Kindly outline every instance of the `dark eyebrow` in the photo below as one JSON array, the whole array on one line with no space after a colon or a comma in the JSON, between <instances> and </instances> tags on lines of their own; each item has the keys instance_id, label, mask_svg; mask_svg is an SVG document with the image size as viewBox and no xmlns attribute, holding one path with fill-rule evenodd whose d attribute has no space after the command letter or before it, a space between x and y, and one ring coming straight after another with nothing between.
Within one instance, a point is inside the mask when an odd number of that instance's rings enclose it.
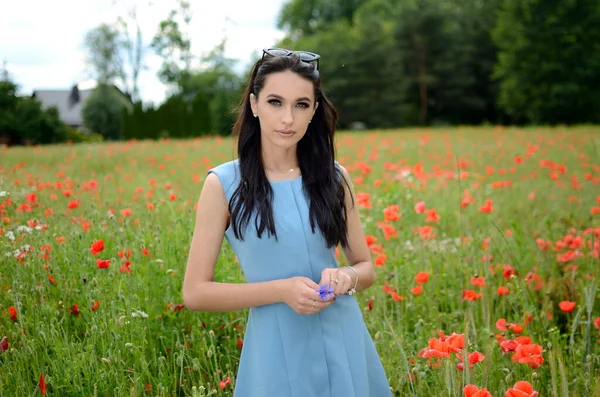
<instances>
[{"instance_id":1,"label":"dark eyebrow","mask_svg":"<svg viewBox=\"0 0 600 397\"><path fill-rule=\"evenodd\" d=\"M275 98L282 100L285 99L279 95L275 94L268 94L266 98L272 97ZM311 100L307 97L301 97L295 100L298 101L308 101L310 104Z\"/></svg>"}]
</instances>

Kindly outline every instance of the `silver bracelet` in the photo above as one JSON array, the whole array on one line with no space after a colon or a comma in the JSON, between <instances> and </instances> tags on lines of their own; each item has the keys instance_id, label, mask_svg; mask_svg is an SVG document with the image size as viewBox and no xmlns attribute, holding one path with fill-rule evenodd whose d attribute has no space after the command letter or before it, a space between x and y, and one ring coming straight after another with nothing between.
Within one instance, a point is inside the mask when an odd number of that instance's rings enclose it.
<instances>
[{"instance_id":1,"label":"silver bracelet","mask_svg":"<svg viewBox=\"0 0 600 397\"><path fill-rule=\"evenodd\" d=\"M349 290L348 293L350 295L352 295L356 293L357 292L356 289L358 282L358 277L359 279L358 272L358 271L351 266L346 266L349 268L356 274L356 278L354 287Z\"/></svg>"}]
</instances>

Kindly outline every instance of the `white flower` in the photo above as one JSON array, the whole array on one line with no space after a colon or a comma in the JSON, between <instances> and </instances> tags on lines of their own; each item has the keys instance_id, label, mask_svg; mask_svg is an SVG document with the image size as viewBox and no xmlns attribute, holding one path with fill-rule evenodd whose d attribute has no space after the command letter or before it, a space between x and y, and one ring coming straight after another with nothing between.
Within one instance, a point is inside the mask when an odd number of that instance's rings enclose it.
<instances>
[{"instance_id":1,"label":"white flower","mask_svg":"<svg viewBox=\"0 0 600 397\"><path fill-rule=\"evenodd\" d=\"M13 231L8 231L5 235L6 237L12 241L16 240L15 239L15 237Z\"/></svg>"},{"instance_id":2,"label":"white flower","mask_svg":"<svg viewBox=\"0 0 600 397\"><path fill-rule=\"evenodd\" d=\"M404 179L408 177L409 175L410 177L411 171L409 170L402 170L400 173L400 178Z\"/></svg>"},{"instance_id":3,"label":"white flower","mask_svg":"<svg viewBox=\"0 0 600 397\"><path fill-rule=\"evenodd\" d=\"M33 229L29 227L24 225L21 225L16 228L17 233L18 232L25 231L30 234L32 234L31 233Z\"/></svg>"},{"instance_id":4,"label":"white flower","mask_svg":"<svg viewBox=\"0 0 600 397\"><path fill-rule=\"evenodd\" d=\"M148 318L148 316L145 312L137 310L135 310L135 311L131 313L132 318L133 317L137 317Z\"/></svg>"},{"instance_id":5,"label":"white flower","mask_svg":"<svg viewBox=\"0 0 600 397\"><path fill-rule=\"evenodd\" d=\"M9 195L9 192L7 191L0 191L0 197L4 197Z\"/></svg>"}]
</instances>

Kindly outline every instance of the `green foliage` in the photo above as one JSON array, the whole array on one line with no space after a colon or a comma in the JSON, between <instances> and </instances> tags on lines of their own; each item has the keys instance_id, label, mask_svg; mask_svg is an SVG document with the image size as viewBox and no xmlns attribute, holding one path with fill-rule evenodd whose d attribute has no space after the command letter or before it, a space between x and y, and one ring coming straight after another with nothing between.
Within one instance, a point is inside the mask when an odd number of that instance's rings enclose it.
<instances>
[{"instance_id":1,"label":"green foliage","mask_svg":"<svg viewBox=\"0 0 600 397\"><path fill-rule=\"evenodd\" d=\"M171 11L168 18L160 22L158 30L153 38L150 46L164 60L158 73L159 79L165 83L175 83L185 79L189 76L191 63L193 56L191 52L191 39L189 31L192 16L189 1L182 0L178 0L178 8Z\"/></svg>"},{"instance_id":2,"label":"green foliage","mask_svg":"<svg viewBox=\"0 0 600 397\"><path fill-rule=\"evenodd\" d=\"M359 8L369 0L289 0L282 8L277 19L277 25L279 29L284 29L295 39L299 39L303 37L313 35L323 30L328 28L333 24L341 20L352 23L355 15Z\"/></svg>"},{"instance_id":3,"label":"green foliage","mask_svg":"<svg viewBox=\"0 0 600 397\"><path fill-rule=\"evenodd\" d=\"M597 87L600 79L600 2L593 0L552 1L548 0L505 0L499 14L493 37L500 50L494 76L500 81L499 103L514 119L539 123L567 123L600 122L600 97L592 87Z\"/></svg>"},{"instance_id":4,"label":"green foliage","mask_svg":"<svg viewBox=\"0 0 600 397\"><path fill-rule=\"evenodd\" d=\"M84 133L76 129L72 128L68 128L67 133L65 139L74 143L99 143L104 141L103 136L97 133Z\"/></svg>"},{"instance_id":5,"label":"green foliage","mask_svg":"<svg viewBox=\"0 0 600 397\"><path fill-rule=\"evenodd\" d=\"M108 24L102 24L88 32L85 37L84 42L87 52L87 57L86 61L93 71L99 84L107 85L118 79L124 82L126 81L125 73L121 55L122 46L121 39L121 34L116 27Z\"/></svg>"},{"instance_id":6,"label":"green foliage","mask_svg":"<svg viewBox=\"0 0 600 397\"><path fill-rule=\"evenodd\" d=\"M18 86L8 79L8 73L4 73L3 79L0 82L0 136L11 144L27 143L28 144L42 144L55 143L64 141L67 134L68 127L60 120L57 108L51 107L45 110L41 108L41 104L37 99L29 97L20 97L16 95Z\"/></svg>"},{"instance_id":7,"label":"green foliage","mask_svg":"<svg viewBox=\"0 0 600 397\"><path fill-rule=\"evenodd\" d=\"M122 139L156 139L169 137L174 138L189 138L208 134L213 131L212 127L210 110L207 98L202 93L198 93L191 101L186 101L181 94L172 96L156 109L152 107L144 109L141 103L134 104L130 110L124 109L122 113Z\"/></svg>"},{"instance_id":8,"label":"green foliage","mask_svg":"<svg viewBox=\"0 0 600 397\"><path fill-rule=\"evenodd\" d=\"M82 114L85 126L89 131L101 134L104 138L111 140L120 139L121 126L122 108L129 104L125 97L113 86L98 85L84 103L82 109Z\"/></svg>"}]
</instances>

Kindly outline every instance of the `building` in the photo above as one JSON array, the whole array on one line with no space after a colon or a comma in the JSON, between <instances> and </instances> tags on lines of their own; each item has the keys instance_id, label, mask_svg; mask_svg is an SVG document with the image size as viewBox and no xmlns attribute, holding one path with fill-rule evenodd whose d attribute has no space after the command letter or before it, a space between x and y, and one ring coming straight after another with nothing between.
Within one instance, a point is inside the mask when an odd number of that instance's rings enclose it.
<instances>
[{"instance_id":1,"label":"building","mask_svg":"<svg viewBox=\"0 0 600 397\"><path fill-rule=\"evenodd\" d=\"M79 90L76 84L69 90L33 90L32 97L40 101L44 110L52 106L56 107L59 113L61 120L66 124L77 129L81 129L83 125L82 107L84 102L94 89Z\"/></svg>"},{"instance_id":2,"label":"building","mask_svg":"<svg viewBox=\"0 0 600 397\"><path fill-rule=\"evenodd\" d=\"M73 128L79 129L84 132L82 109L86 99L90 96L94 89L94 87L87 89L79 89L78 85L74 85L70 90L49 90L41 89L32 91L32 97L40 101L44 110L52 106L56 107L60 117L63 122ZM115 86L113 87L129 101L128 96L124 94Z\"/></svg>"}]
</instances>

